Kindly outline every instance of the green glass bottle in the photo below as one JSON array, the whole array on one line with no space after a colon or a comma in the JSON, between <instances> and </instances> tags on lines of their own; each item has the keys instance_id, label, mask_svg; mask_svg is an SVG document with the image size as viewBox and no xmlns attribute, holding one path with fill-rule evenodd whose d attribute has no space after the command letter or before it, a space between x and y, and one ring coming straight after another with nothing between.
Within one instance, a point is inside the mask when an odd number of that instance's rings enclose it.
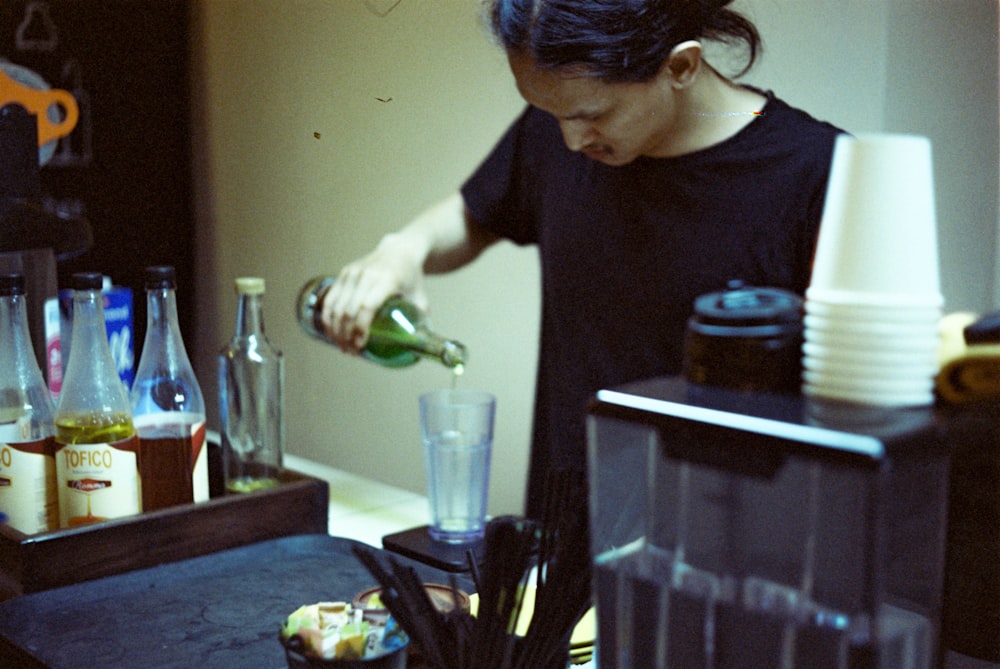
<instances>
[{"instance_id":1,"label":"green glass bottle","mask_svg":"<svg viewBox=\"0 0 1000 669\"><path fill-rule=\"evenodd\" d=\"M425 314L411 302L397 296L389 299L380 307L371 324L368 340L362 354L367 359L386 367L405 367L416 363L422 358L432 358L459 373L466 363L466 349L461 343L439 336L430 330ZM312 279L303 286L298 296L296 313L299 324L309 335L329 343L334 343L325 333L320 318L320 306L326 292L337 278L332 276L320 276Z\"/></svg>"}]
</instances>

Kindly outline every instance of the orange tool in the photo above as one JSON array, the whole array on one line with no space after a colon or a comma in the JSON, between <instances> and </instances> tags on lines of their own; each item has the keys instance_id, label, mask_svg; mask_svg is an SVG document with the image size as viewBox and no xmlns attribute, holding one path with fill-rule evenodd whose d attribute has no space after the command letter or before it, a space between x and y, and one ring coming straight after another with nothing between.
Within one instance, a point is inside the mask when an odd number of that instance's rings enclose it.
<instances>
[{"instance_id":1,"label":"orange tool","mask_svg":"<svg viewBox=\"0 0 1000 669\"><path fill-rule=\"evenodd\" d=\"M42 90L29 87L15 81L0 68L0 108L10 103L19 104L37 117L38 131L38 145L42 146L50 141L70 134L76 125L79 117L79 110L76 100L68 91L57 89ZM61 121L53 122L50 117L49 111L53 104L61 108Z\"/></svg>"}]
</instances>

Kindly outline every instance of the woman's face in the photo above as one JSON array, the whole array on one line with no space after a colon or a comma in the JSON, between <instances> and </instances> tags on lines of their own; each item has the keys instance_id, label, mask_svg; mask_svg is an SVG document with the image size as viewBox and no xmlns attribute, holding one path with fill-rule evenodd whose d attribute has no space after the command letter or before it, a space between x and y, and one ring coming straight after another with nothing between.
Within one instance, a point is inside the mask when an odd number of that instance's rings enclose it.
<instances>
[{"instance_id":1,"label":"woman's face","mask_svg":"<svg viewBox=\"0 0 1000 669\"><path fill-rule=\"evenodd\" d=\"M530 57L517 54L507 54L521 96L530 104L553 115L559 123L567 148L583 153L590 158L612 166L625 165L640 156L668 155L662 150L676 122L676 100L666 67L657 78L647 82L608 83L591 76L577 76L540 69Z\"/></svg>"}]
</instances>

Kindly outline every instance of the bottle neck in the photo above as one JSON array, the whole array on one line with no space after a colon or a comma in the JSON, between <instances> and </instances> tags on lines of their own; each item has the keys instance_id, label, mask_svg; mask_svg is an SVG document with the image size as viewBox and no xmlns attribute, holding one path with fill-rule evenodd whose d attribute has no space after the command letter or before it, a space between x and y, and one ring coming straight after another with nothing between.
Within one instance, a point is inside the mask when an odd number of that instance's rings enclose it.
<instances>
[{"instance_id":1,"label":"bottle neck","mask_svg":"<svg viewBox=\"0 0 1000 669\"><path fill-rule=\"evenodd\" d=\"M107 347L106 326L103 304L103 293L99 290L74 290L72 317L73 321L71 351L86 351L91 354L98 349Z\"/></svg>"},{"instance_id":2,"label":"bottle neck","mask_svg":"<svg viewBox=\"0 0 1000 669\"><path fill-rule=\"evenodd\" d=\"M262 304L264 295L256 294L240 294L238 303L235 330L236 337L264 337L264 322Z\"/></svg>"},{"instance_id":3,"label":"bottle neck","mask_svg":"<svg viewBox=\"0 0 1000 669\"><path fill-rule=\"evenodd\" d=\"M26 301L23 295L0 296L0 442L12 443L39 440L52 435L53 406L48 388L34 354L29 332Z\"/></svg>"},{"instance_id":4,"label":"bottle neck","mask_svg":"<svg viewBox=\"0 0 1000 669\"><path fill-rule=\"evenodd\" d=\"M177 320L176 298L174 290L164 288L160 289L152 289L147 291L147 329L152 330L158 330L169 329Z\"/></svg>"},{"instance_id":5,"label":"bottle neck","mask_svg":"<svg viewBox=\"0 0 1000 669\"><path fill-rule=\"evenodd\" d=\"M205 402L186 351L177 317L177 292L171 288L153 288L146 291L146 336L132 388L132 403L135 414L155 413L161 410L174 410L202 414L205 410ZM148 402L147 393L154 395L155 410Z\"/></svg>"},{"instance_id":6,"label":"bottle neck","mask_svg":"<svg viewBox=\"0 0 1000 669\"><path fill-rule=\"evenodd\" d=\"M439 336L424 327L420 327L414 348L422 356L435 358L450 369L465 365L466 351L464 345L456 341Z\"/></svg>"},{"instance_id":7,"label":"bottle neck","mask_svg":"<svg viewBox=\"0 0 1000 669\"><path fill-rule=\"evenodd\" d=\"M147 290L147 328L144 346L144 350L151 345L158 349L166 347L171 354L186 357L179 329L176 302L176 294L174 290L166 288L159 288Z\"/></svg>"},{"instance_id":8,"label":"bottle neck","mask_svg":"<svg viewBox=\"0 0 1000 669\"><path fill-rule=\"evenodd\" d=\"M105 321L102 293L100 289L74 290L73 305L71 345L60 394L59 413L94 409L93 402L100 400L102 409L130 417L127 390L119 375L116 362L111 352Z\"/></svg>"},{"instance_id":9,"label":"bottle neck","mask_svg":"<svg viewBox=\"0 0 1000 669\"><path fill-rule=\"evenodd\" d=\"M26 303L23 295L0 296L0 369L6 369L8 364L14 366L15 371L23 367L28 355L34 361L27 319ZM2 376L6 379L6 373Z\"/></svg>"}]
</instances>

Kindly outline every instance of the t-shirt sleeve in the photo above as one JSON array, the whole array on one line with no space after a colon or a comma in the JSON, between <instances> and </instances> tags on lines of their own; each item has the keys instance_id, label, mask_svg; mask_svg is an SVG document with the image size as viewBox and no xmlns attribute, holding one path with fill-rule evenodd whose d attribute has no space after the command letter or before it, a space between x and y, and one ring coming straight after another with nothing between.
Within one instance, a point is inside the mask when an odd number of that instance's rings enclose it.
<instances>
[{"instance_id":1,"label":"t-shirt sleeve","mask_svg":"<svg viewBox=\"0 0 1000 669\"><path fill-rule=\"evenodd\" d=\"M529 185L531 181L525 148L532 110L528 108L511 125L482 163L463 185L461 191L464 201L474 220L491 232L519 244L537 243L538 227L531 212Z\"/></svg>"}]
</instances>

